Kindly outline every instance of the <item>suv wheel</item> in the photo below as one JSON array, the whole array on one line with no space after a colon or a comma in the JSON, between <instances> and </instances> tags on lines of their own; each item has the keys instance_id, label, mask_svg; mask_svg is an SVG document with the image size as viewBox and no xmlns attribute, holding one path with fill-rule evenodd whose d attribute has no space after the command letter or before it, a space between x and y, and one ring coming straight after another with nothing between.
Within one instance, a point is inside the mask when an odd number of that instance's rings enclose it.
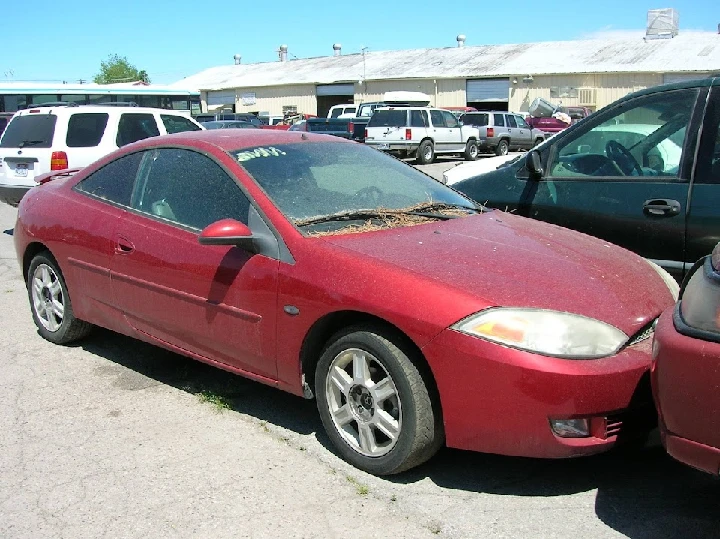
<instances>
[{"instance_id":1,"label":"suv wheel","mask_svg":"<svg viewBox=\"0 0 720 539\"><path fill-rule=\"evenodd\" d=\"M429 164L433 162L435 155L433 143L431 140L423 140L419 146L416 152L416 160L418 164Z\"/></svg>"},{"instance_id":2,"label":"suv wheel","mask_svg":"<svg viewBox=\"0 0 720 539\"><path fill-rule=\"evenodd\" d=\"M466 145L466 150L465 148L464 156L465 160L470 161L475 161L478 156L478 146L476 140L469 140Z\"/></svg>"},{"instance_id":3,"label":"suv wheel","mask_svg":"<svg viewBox=\"0 0 720 539\"><path fill-rule=\"evenodd\" d=\"M502 139L504 140L500 140L495 150L495 154L498 156L502 156L507 155L509 149L507 140Z\"/></svg>"}]
</instances>

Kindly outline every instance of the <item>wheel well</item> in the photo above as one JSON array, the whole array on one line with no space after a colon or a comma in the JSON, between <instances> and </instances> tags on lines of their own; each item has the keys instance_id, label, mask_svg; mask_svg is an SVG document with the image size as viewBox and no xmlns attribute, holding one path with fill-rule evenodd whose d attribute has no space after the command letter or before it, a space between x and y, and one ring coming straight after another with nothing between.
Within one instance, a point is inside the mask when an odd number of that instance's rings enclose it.
<instances>
[{"instance_id":1,"label":"wheel well","mask_svg":"<svg viewBox=\"0 0 720 539\"><path fill-rule=\"evenodd\" d=\"M305 376L305 382L310 386L314 394L315 370L319 359L332 336L343 329L353 326L364 325L371 327L393 341L400 348L413 360L427 382L431 382L433 392L438 391L430 368L420 348L403 332L396 326L381 318L365 313L354 311L341 311L328 314L314 323L308 332L303 342L300 353L302 372Z\"/></svg>"},{"instance_id":2,"label":"wheel well","mask_svg":"<svg viewBox=\"0 0 720 539\"><path fill-rule=\"evenodd\" d=\"M23 256L22 268L23 280L26 280L29 267L34 257L38 254L44 251L50 251L44 244L38 242L34 242L28 245Z\"/></svg>"},{"instance_id":3,"label":"wheel well","mask_svg":"<svg viewBox=\"0 0 720 539\"><path fill-rule=\"evenodd\" d=\"M426 137L422 139L419 144L420 145L426 141L430 141L433 145L434 147L434 140L430 137Z\"/></svg>"}]
</instances>

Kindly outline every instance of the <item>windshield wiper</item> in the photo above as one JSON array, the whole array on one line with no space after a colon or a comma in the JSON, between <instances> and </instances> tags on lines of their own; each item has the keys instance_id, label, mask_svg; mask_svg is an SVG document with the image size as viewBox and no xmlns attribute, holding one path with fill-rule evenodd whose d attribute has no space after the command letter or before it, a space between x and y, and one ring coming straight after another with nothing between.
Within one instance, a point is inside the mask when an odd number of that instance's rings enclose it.
<instances>
[{"instance_id":1,"label":"windshield wiper","mask_svg":"<svg viewBox=\"0 0 720 539\"><path fill-rule=\"evenodd\" d=\"M357 221L371 219L380 219L400 215L416 215L419 217L425 217L429 219L437 219L441 221L446 221L450 219L457 219L461 215L444 215L440 213L434 213L433 210L459 209L470 210L476 212L482 211L480 208L461 205L463 204L451 204L444 202L434 202L399 210L356 210L342 211L328 215L323 215L295 221L296 226L302 226L315 225L319 223L327 223L333 221Z\"/></svg>"},{"instance_id":2,"label":"windshield wiper","mask_svg":"<svg viewBox=\"0 0 720 539\"><path fill-rule=\"evenodd\" d=\"M18 146L18 148L22 148L28 146L39 144L40 144L46 141L43 140L23 140Z\"/></svg>"}]
</instances>

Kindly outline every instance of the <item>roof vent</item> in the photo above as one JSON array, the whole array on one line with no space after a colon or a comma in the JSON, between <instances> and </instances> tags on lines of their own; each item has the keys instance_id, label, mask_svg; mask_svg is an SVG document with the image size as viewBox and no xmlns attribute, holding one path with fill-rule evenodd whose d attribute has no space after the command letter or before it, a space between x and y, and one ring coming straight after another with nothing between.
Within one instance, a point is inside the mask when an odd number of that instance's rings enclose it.
<instances>
[{"instance_id":1,"label":"roof vent","mask_svg":"<svg viewBox=\"0 0 720 539\"><path fill-rule=\"evenodd\" d=\"M334 56L340 56L341 54L341 44L337 43L335 43L334 45L333 43Z\"/></svg>"},{"instance_id":2,"label":"roof vent","mask_svg":"<svg viewBox=\"0 0 720 539\"><path fill-rule=\"evenodd\" d=\"M287 61L288 50L288 46L283 44L284 45L281 45L278 52L279 52L279 59L282 63Z\"/></svg>"},{"instance_id":3,"label":"roof vent","mask_svg":"<svg viewBox=\"0 0 720 539\"><path fill-rule=\"evenodd\" d=\"M459 34L456 39L458 44L457 46L460 47L464 47L465 42L466 40L466 36L462 34Z\"/></svg>"},{"instance_id":4,"label":"roof vent","mask_svg":"<svg viewBox=\"0 0 720 539\"><path fill-rule=\"evenodd\" d=\"M669 8L662 9L650 10L647 13L647 23L645 39L669 39L678 35L679 31L679 14L675 9Z\"/></svg>"},{"instance_id":5,"label":"roof vent","mask_svg":"<svg viewBox=\"0 0 720 539\"><path fill-rule=\"evenodd\" d=\"M235 54L233 58L234 58L234 64L236 65L240 65L241 61L241 55L239 54Z\"/></svg>"}]
</instances>

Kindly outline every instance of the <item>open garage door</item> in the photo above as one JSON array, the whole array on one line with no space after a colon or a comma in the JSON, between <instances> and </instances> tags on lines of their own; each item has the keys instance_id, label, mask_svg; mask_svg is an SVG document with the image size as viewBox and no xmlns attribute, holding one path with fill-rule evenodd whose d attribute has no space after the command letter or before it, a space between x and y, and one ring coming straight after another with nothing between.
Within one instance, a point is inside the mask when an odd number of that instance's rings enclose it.
<instances>
[{"instance_id":1,"label":"open garage door","mask_svg":"<svg viewBox=\"0 0 720 539\"><path fill-rule=\"evenodd\" d=\"M507 110L508 106L510 89L510 80L507 78L499 78L495 79L479 79L466 81L466 97L467 105L477 108L479 110Z\"/></svg>"},{"instance_id":2,"label":"open garage door","mask_svg":"<svg viewBox=\"0 0 720 539\"><path fill-rule=\"evenodd\" d=\"M319 117L325 117L332 106L339 104L352 104L354 101L354 83L340 83L338 84L317 85L316 89L317 103L317 113Z\"/></svg>"}]
</instances>

